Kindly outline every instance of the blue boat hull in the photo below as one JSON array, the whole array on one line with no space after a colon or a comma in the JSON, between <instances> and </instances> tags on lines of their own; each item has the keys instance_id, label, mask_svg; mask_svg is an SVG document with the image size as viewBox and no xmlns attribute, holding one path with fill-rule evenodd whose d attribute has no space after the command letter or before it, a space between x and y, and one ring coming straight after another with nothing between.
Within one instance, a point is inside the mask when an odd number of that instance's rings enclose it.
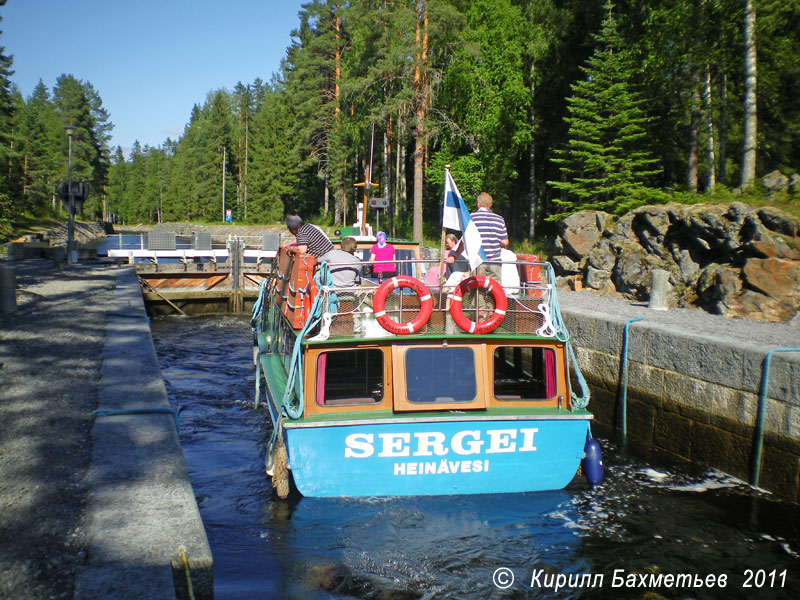
<instances>
[{"instance_id":1,"label":"blue boat hull","mask_svg":"<svg viewBox=\"0 0 800 600\"><path fill-rule=\"evenodd\" d=\"M439 420L404 419L343 424L286 424L285 429L290 468L298 491L308 497L341 497L432 495L521 492L561 489L574 477L582 458L591 416L574 418L534 418Z\"/></svg>"}]
</instances>

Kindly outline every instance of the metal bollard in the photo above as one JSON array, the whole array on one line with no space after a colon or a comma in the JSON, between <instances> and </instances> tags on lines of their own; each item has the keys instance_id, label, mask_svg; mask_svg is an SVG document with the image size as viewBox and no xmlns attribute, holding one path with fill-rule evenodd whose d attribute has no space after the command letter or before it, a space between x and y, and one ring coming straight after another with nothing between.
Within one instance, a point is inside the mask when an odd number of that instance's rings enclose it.
<instances>
[{"instance_id":1,"label":"metal bollard","mask_svg":"<svg viewBox=\"0 0 800 600\"><path fill-rule=\"evenodd\" d=\"M62 246L53 246L52 249L52 258L54 266L59 270L66 261L66 248Z\"/></svg>"},{"instance_id":2,"label":"metal bollard","mask_svg":"<svg viewBox=\"0 0 800 600\"><path fill-rule=\"evenodd\" d=\"M0 313L5 314L13 313L17 310L16 297L16 272L14 268L8 267L0 267Z\"/></svg>"},{"instance_id":3,"label":"metal bollard","mask_svg":"<svg viewBox=\"0 0 800 600\"><path fill-rule=\"evenodd\" d=\"M649 308L656 310L660 310L664 311L668 310L669 274L668 270L656 269L651 272L651 290L649 304Z\"/></svg>"}]
</instances>

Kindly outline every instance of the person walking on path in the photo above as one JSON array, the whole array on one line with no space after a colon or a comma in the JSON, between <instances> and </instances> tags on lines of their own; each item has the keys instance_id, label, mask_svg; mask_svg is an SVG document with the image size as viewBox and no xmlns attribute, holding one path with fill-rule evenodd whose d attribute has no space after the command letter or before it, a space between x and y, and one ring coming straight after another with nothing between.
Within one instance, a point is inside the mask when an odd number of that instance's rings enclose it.
<instances>
[{"instance_id":1,"label":"person walking on path","mask_svg":"<svg viewBox=\"0 0 800 600\"><path fill-rule=\"evenodd\" d=\"M484 274L500 282L501 278L501 249L509 246L508 234L504 218L491 210L493 202L492 196L486 192L481 192L477 198L478 209L470 215L481 236L483 249L486 255L487 262L480 264L477 270L478 274Z\"/></svg>"},{"instance_id":2,"label":"person walking on path","mask_svg":"<svg viewBox=\"0 0 800 600\"><path fill-rule=\"evenodd\" d=\"M285 219L288 230L296 237L297 245L288 247L286 252L291 255L302 254L307 253L312 255L319 261L325 260L325 255L335 248L325 233L317 226L310 223L305 223L302 218L296 215L291 215Z\"/></svg>"}]
</instances>

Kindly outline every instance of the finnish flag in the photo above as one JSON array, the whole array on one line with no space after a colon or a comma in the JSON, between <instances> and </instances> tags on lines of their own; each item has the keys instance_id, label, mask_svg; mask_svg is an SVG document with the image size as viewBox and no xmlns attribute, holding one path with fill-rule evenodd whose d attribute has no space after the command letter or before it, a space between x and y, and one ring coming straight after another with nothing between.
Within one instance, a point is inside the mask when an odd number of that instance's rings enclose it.
<instances>
[{"instance_id":1,"label":"finnish flag","mask_svg":"<svg viewBox=\"0 0 800 600\"><path fill-rule=\"evenodd\" d=\"M486 260L486 256L482 246L482 240L479 232L472 220L469 212L463 200L449 171L446 169L445 176L444 205L443 216L443 228L462 232L462 241L465 245L465 254L472 270Z\"/></svg>"}]
</instances>

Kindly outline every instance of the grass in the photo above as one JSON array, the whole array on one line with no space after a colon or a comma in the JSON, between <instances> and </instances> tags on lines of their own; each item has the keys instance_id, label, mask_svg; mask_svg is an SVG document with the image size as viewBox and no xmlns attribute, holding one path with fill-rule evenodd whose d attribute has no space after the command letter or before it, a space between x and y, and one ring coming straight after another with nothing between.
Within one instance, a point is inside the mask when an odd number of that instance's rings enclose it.
<instances>
[{"instance_id":1,"label":"grass","mask_svg":"<svg viewBox=\"0 0 800 600\"><path fill-rule=\"evenodd\" d=\"M770 206L783 211L795 217L800 219L800 194L796 193L783 192L771 194L760 185L756 185L741 193L735 193L721 185L717 185L715 192L711 194L691 194L687 192L675 192L670 200L684 204L698 204L702 203L727 204L739 202L756 207Z\"/></svg>"},{"instance_id":2,"label":"grass","mask_svg":"<svg viewBox=\"0 0 800 600\"><path fill-rule=\"evenodd\" d=\"M12 241L27 235L49 230L57 227L66 221L66 218L59 218L56 214L40 215L34 215L27 213L17 216L11 223L10 234L0 237L0 243Z\"/></svg>"}]
</instances>

